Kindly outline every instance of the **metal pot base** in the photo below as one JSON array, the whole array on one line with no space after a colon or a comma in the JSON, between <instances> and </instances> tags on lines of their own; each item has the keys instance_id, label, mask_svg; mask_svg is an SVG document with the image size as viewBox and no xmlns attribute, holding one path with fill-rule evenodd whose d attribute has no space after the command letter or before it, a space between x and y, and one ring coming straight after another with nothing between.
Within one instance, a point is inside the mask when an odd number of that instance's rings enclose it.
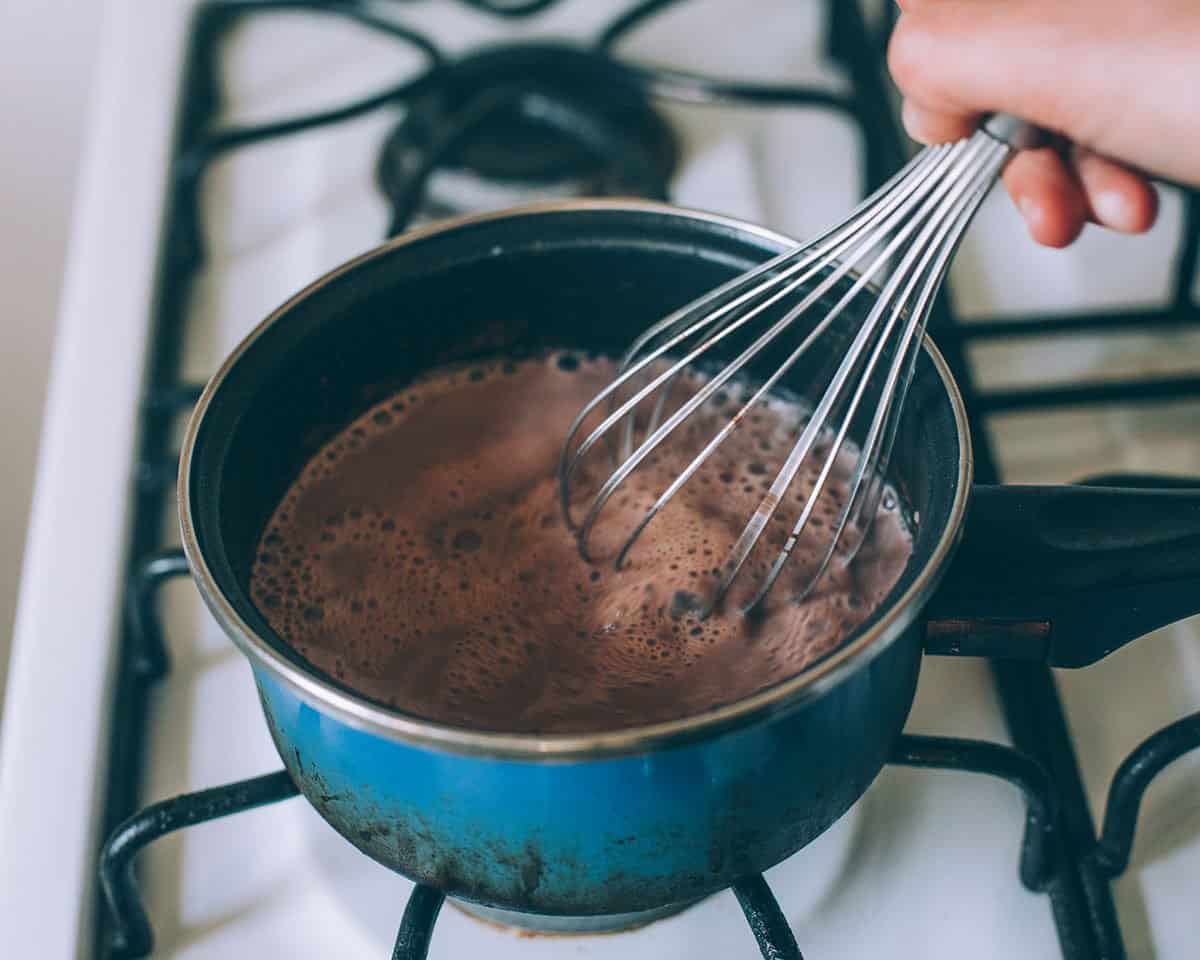
<instances>
[{"instance_id":1,"label":"metal pot base","mask_svg":"<svg viewBox=\"0 0 1200 960\"><path fill-rule=\"evenodd\" d=\"M498 926L536 934L555 935L582 935L616 933L630 931L681 912L701 901L697 900L631 913L594 916L554 916L514 912L450 898L448 902L473 918Z\"/></svg>"}]
</instances>

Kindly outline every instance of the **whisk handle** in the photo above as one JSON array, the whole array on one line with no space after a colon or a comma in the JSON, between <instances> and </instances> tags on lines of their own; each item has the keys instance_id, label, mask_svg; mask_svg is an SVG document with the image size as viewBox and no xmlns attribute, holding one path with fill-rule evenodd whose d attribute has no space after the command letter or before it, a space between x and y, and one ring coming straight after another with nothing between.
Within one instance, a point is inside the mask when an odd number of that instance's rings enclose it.
<instances>
[{"instance_id":1,"label":"whisk handle","mask_svg":"<svg viewBox=\"0 0 1200 960\"><path fill-rule=\"evenodd\" d=\"M982 129L990 136L1019 151L1037 148L1046 144L1050 138L1047 132L1011 114L997 113L989 116L982 124Z\"/></svg>"}]
</instances>

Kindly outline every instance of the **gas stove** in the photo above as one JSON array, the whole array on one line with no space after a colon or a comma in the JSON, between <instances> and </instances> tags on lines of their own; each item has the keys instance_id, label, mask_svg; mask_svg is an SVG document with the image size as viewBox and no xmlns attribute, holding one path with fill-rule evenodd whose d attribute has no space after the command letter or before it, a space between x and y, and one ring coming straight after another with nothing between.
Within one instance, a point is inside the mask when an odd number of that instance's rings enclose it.
<instances>
[{"instance_id":1,"label":"gas stove","mask_svg":"<svg viewBox=\"0 0 1200 960\"><path fill-rule=\"evenodd\" d=\"M14 956L116 958L154 956L434 957L866 957L1192 958L1199 935L1193 904L1200 848L1200 623L1178 623L1081 672L927 656L914 709L893 763L843 820L788 861L686 911L629 933L536 938L491 926L366 859L298 800L269 739L248 669L199 602L176 548L173 484L179 430L202 384L230 348L270 309L324 271L419 222L540 198L600 194L649 196L742 217L800 237L812 235L890 173L906 155L882 61L890 19L886 5L762 0L750 15L729 0L318 2L260 0L142 5L116 0L110 11L50 399L0 747L0 923ZM1200 195L1165 186L1161 226L1137 241L1091 231L1066 254L1033 248L1003 197L992 197L972 228L932 325L972 411L979 480L1070 481L1106 473L1200 478L1200 276ZM1021 841L1029 817L1051 826Z\"/></svg>"}]
</instances>

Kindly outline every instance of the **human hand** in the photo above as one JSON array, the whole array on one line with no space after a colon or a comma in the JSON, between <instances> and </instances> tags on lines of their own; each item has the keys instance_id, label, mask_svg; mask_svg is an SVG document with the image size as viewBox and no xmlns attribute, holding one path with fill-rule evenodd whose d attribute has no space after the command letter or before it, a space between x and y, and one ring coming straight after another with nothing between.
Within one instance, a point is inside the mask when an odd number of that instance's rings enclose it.
<instances>
[{"instance_id":1,"label":"human hand","mask_svg":"<svg viewBox=\"0 0 1200 960\"><path fill-rule=\"evenodd\" d=\"M889 66L904 97L903 119L910 136L924 144L956 140L973 131L984 113L1012 113L1067 138L1071 144L1023 152L1012 160L1003 176L1006 186L1037 242L1058 248L1074 242L1088 220L1125 233L1141 233L1151 227L1157 214L1157 195L1147 176L1156 175L1200 186L1200 2L1193 0L925 0L899 0L902 11L889 51Z\"/></svg>"}]
</instances>

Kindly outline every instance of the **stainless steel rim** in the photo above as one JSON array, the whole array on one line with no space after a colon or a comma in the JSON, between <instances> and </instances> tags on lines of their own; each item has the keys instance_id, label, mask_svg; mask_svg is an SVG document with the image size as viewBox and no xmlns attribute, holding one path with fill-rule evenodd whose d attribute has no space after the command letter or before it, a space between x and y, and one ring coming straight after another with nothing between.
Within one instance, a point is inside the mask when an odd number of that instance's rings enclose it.
<instances>
[{"instance_id":1,"label":"stainless steel rim","mask_svg":"<svg viewBox=\"0 0 1200 960\"><path fill-rule=\"evenodd\" d=\"M431 236L485 221L582 211L607 211L654 214L719 224L779 244L794 244L792 240L770 230L726 216L639 200L575 200L545 203L445 221L404 234L326 274L281 305L248 334L209 381L188 421L179 464L178 500L183 548L200 593L219 624L257 669L264 669L309 705L356 728L392 740L457 753L531 760L570 760L639 753L704 737L776 712L790 710L820 696L895 643L917 616L936 586L960 535L973 474L972 452L965 409L958 388L942 355L927 336L923 345L942 382L952 406L960 452L957 485L948 521L930 558L911 585L871 628L814 666L787 681L705 713L671 721L592 734L545 735L481 732L435 723L381 705L335 686L314 670L291 662L251 629L220 590L198 545L192 516L189 474L199 429L215 395L245 352L296 304L358 266Z\"/></svg>"}]
</instances>

